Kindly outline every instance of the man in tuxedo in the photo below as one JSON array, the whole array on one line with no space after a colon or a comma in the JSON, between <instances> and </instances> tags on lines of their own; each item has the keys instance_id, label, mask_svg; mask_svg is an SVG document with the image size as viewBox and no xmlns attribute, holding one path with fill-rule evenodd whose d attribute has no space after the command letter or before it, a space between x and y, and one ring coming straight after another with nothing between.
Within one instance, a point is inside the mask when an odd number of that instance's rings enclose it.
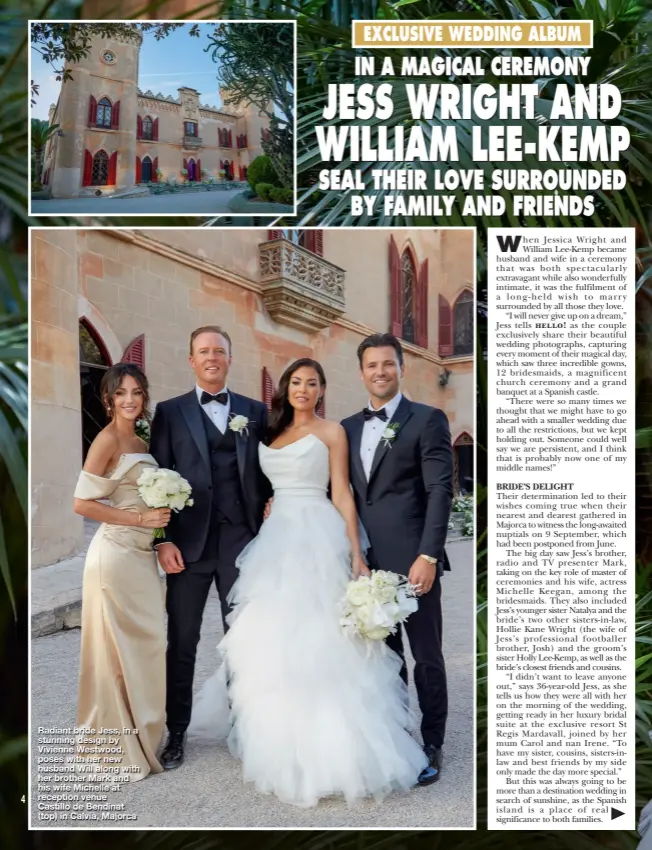
<instances>
[{"instance_id":1,"label":"man in tuxedo","mask_svg":"<svg viewBox=\"0 0 652 850\"><path fill-rule=\"evenodd\" d=\"M391 571L406 575L411 583L419 586L418 610L408 616L405 627L415 661L414 677L422 716L421 730L429 765L419 777L419 784L427 785L439 779L447 713L447 685L442 643L441 576L450 568L444 547L453 496L453 467L450 431L447 418L441 410L408 400L399 390L404 368L403 352L399 341L390 334L375 334L365 339L358 348L361 376L370 398L368 408L342 421L349 441L350 473L358 514L372 544L366 555L370 568ZM387 644L403 658L401 627L387 639ZM400 675L408 682L405 661Z\"/></svg>"},{"instance_id":2,"label":"man in tuxedo","mask_svg":"<svg viewBox=\"0 0 652 850\"><path fill-rule=\"evenodd\" d=\"M173 516L165 531L165 538L156 544L159 563L167 575L166 603L168 622L166 717L169 737L161 758L163 768L177 768L183 761L186 732L191 715L194 666L203 613L211 583L215 583L219 595L225 631L229 612L228 595L237 577L236 559L261 528L264 504L271 493L269 482L260 469L258 458L258 444L264 438L267 422L267 410L264 404L237 394L227 388L226 381L232 358L231 340L226 332L216 325L197 328L191 335L189 362L196 376L196 386L189 393L158 403L152 425L150 451L161 467L178 471L191 485L194 504Z\"/></svg>"}]
</instances>

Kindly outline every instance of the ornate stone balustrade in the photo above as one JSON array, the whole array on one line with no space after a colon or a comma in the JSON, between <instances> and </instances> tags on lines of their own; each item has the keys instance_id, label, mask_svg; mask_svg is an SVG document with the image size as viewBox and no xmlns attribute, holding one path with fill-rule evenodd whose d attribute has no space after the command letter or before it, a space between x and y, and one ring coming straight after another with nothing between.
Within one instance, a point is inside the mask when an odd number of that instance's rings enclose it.
<instances>
[{"instance_id":1,"label":"ornate stone balustrade","mask_svg":"<svg viewBox=\"0 0 652 850\"><path fill-rule=\"evenodd\" d=\"M345 312L345 271L313 253L286 239L278 239L261 243L259 247L260 280L263 288L263 300L274 321L314 333L330 325Z\"/></svg>"}]
</instances>

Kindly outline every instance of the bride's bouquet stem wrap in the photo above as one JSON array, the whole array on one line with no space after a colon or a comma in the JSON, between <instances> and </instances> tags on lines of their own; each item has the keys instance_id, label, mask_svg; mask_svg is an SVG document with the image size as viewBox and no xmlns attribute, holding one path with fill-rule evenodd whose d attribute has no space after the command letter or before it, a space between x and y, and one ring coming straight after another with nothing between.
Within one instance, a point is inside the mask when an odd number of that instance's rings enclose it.
<instances>
[{"instance_id":1,"label":"bride's bouquet stem wrap","mask_svg":"<svg viewBox=\"0 0 652 850\"><path fill-rule=\"evenodd\" d=\"M144 503L150 508L168 508L177 512L188 506L192 506L194 501L190 497L192 489L188 481L175 471L168 469L147 467L137 481L140 495ZM164 528L156 528L153 534L154 538L163 538L165 534Z\"/></svg>"},{"instance_id":2,"label":"bride's bouquet stem wrap","mask_svg":"<svg viewBox=\"0 0 652 850\"><path fill-rule=\"evenodd\" d=\"M416 588L410 585L406 577L389 571L376 570L369 576L363 576L349 582L345 595L341 602L342 612L340 623L344 631L350 636L358 635L368 641L380 641L395 633L397 626L406 620L409 615L417 610Z\"/></svg>"}]
</instances>

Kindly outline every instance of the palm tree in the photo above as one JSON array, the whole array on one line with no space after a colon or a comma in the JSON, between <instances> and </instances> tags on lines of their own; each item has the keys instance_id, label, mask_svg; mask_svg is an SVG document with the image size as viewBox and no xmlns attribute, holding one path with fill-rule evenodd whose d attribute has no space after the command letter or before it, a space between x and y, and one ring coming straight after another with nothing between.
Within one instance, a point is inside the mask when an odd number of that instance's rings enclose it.
<instances>
[{"instance_id":1,"label":"palm tree","mask_svg":"<svg viewBox=\"0 0 652 850\"><path fill-rule=\"evenodd\" d=\"M48 122L40 119L31 118L31 148L32 164L33 168L32 173L32 184L41 184L43 162L46 147L48 142L58 129L59 124L49 125Z\"/></svg>"}]
</instances>

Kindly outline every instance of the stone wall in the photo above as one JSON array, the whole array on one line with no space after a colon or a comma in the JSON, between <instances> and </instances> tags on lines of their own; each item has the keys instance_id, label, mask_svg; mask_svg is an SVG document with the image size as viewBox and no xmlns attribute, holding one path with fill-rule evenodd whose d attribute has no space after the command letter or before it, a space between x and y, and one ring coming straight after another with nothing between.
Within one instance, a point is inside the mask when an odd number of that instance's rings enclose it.
<instances>
[{"instance_id":1,"label":"stone wall","mask_svg":"<svg viewBox=\"0 0 652 850\"><path fill-rule=\"evenodd\" d=\"M48 231L32 230L31 255L31 344L30 387L32 402L30 432L32 483L32 566L37 567L60 559L80 548L83 538L83 519L72 512L73 494L80 470L81 446L81 415L79 361L77 247L78 234L75 230L56 229Z\"/></svg>"}]
</instances>

